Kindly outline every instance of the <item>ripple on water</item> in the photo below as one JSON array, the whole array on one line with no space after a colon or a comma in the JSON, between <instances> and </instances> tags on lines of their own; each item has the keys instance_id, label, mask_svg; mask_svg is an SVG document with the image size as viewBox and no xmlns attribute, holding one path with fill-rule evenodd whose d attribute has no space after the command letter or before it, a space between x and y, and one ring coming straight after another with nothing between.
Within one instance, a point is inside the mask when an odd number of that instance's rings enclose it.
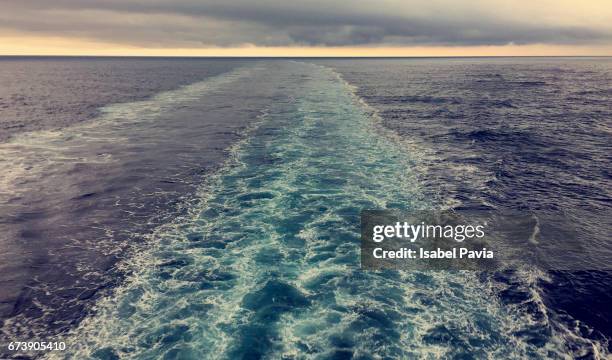
<instances>
[{"instance_id":1,"label":"ripple on water","mask_svg":"<svg viewBox=\"0 0 612 360\"><path fill-rule=\"evenodd\" d=\"M76 356L148 358L152 357L211 358L354 358L475 357L512 358L560 356L565 350L563 341L521 313L498 303L492 283L470 272L397 273L359 270L359 210L367 208L387 208L397 206L416 209L427 207L415 177L414 161L378 128L345 83L334 73L324 68L298 63L286 63L276 69L273 80L286 89L287 97L272 104L267 116L249 138L236 149L234 163L221 170L207 189L206 199L193 220L156 233L159 245L143 255L131 279L113 296L100 304L98 315L83 322L72 343L86 344L75 351ZM542 332L538 341L530 341L524 331ZM296 75L304 75L299 83L294 82Z\"/></svg>"}]
</instances>

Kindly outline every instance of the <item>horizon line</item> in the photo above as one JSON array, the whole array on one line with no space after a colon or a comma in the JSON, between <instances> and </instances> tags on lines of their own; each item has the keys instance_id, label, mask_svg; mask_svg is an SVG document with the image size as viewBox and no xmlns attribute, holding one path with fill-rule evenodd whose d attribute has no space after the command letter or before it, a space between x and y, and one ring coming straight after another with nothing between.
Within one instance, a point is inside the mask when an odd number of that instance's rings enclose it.
<instances>
[{"instance_id":1,"label":"horizon line","mask_svg":"<svg viewBox=\"0 0 612 360\"><path fill-rule=\"evenodd\" d=\"M366 56L356 55L352 56L346 55L330 55L308 56L304 55L286 56L282 55L276 56L264 55L260 56L256 55L247 56L239 55L145 55L119 55L71 54L0 54L0 58L10 57L14 58L23 57L38 57L42 58L49 57L61 57L84 58L89 57L94 58L247 58L280 59L303 58L342 58L353 59L357 58L372 59L379 59L424 58L607 58L612 57L612 55L399 55L395 56L391 55L379 56L374 55L370 56Z\"/></svg>"}]
</instances>

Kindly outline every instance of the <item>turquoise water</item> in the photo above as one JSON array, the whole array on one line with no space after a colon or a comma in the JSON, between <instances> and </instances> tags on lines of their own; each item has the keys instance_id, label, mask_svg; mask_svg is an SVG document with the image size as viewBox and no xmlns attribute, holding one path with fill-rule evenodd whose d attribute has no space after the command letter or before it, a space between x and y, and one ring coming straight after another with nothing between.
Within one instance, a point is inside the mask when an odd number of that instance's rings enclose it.
<instances>
[{"instance_id":1,"label":"turquoise water","mask_svg":"<svg viewBox=\"0 0 612 360\"><path fill-rule=\"evenodd\" d=\"M515 309L499 303L494 284L473 272L432 272L422 273L361 271L359 267L359 212L364 209L424 209L437 205L423 197L418 178L418 154L411 154L390 134L378 126L375 115L353 94L353 89L328 68L295 62L268 64L267 85L282 90L283 96L277 97L244 140L233 147L231 160L201 189L201 202L189 217L158 229L148 247L124 266L132 271L125 284L99 303L96 316L86 319L67 341L70 356L77 358L179 359L300 358L482 358L563 357L564 339L551 331L542 342L529 341L525 333L542 330L539 323Z\"/></svg>"}]
</instances>

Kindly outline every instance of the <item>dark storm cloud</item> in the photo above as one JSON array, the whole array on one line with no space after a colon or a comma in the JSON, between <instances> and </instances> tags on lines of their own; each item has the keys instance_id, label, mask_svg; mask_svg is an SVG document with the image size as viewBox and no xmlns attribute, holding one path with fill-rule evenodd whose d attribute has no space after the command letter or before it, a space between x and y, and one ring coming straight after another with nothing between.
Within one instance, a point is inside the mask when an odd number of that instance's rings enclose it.
<instances>
[{"instance_id":1,"label":"dark storm cloud","mask_svg":"<svg viewBox=\"0 0 612 360\"><path fill-rule=\"evenodd\" d=\"M48 0L19 1L4 0L0 14L0 29L50 35L79 37L146 46L197 46L208 45L229 46L247 43L257 45L311 45L316 46L385 44L408 45L487 45L543 43L560 44L580 44L604 42L612 39L610 28L588 24L558 21L540 22L535 12L532 19L506 12L496 12L495 1L408 0L358 1L306 1L296 2L229 0L209 1L179 0L175 1L115 0L104 1Z\"/></svg>"}]
</instances>

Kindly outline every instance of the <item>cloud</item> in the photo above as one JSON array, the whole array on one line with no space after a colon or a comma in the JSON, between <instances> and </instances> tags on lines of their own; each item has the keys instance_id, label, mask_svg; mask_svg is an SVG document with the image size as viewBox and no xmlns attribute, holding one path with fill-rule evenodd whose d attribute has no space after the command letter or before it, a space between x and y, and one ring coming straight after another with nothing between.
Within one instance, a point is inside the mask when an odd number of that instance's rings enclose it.
<instances>
[{"instance_id":1,"label":"cloud","mask_svg":"<svg viewBox=\"0 0 612 360\"><path fill-rule=\"evenodd\" d=\"M388 45L425 45L448 46L523 44L603 44L612 42L612 28L609 21L612 16L612 6L605 0L572 1L568 0L532 0L528 3L508 0L343 0L329 1L309 0L296 2L235 0L180 0L170 1L148 0L118 0L96 1L62 0L4 0L0 17L0 30L31 34L81 38L148 47L196 47L253 45L260 46L331 46Z\"/></svg>"}]
</instances>

